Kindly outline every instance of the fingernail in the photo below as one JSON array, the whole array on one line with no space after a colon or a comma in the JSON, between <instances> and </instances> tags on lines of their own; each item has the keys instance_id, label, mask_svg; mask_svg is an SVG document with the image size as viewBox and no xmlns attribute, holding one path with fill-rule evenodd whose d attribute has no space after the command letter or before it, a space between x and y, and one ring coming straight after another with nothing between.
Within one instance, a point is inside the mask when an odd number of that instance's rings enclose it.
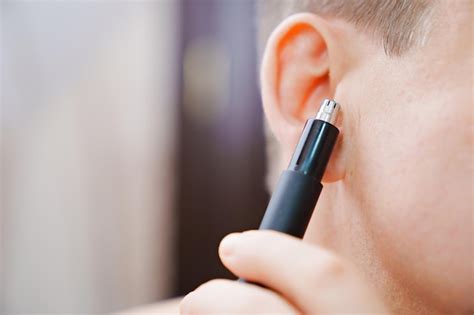
<instances>
[{"instance_id":1,"label":"fingernail","mask_svg":"<svg viewBox=\"0 0 474 315\"><path fill-rule=\"evenodd\" d=\"M228 235L221 241L219 249L219 252L221 256L229 256L233 255L237 246L237 244L240 239L240 237L241 233L233 233Z\"/></svg>"}]
</instances>

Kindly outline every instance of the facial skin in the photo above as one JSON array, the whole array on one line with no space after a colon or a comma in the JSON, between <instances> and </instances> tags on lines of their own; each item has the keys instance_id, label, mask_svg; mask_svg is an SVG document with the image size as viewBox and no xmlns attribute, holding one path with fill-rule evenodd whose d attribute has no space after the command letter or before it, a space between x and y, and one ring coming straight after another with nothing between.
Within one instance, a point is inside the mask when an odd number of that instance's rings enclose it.
<instances>
[{"instance_id":1,"label":"facial skin","mask_svg":"<svg viewBox=\"0 0 474 315\"><path fill-rule=\"evenodd\" d=\"M326 185L307 234L306 240L330 249L354 262L386 296L395 309L427 305L446 310L453 304L470 308L473 301L473 280L472 273L473 251L472 221L473 135L472 71L473 67L472 36L472 10L467 3L450 1L435 11L434 24L425 46L416 48L401 57L388 57L381 47L345 23L323 20L314 15L304 14L290 18L273 36L262 73L264 105L271 125L285 152L284 161L288 161L304 120L315 113L320 100L324 97L334 98L343 106L342 139L327 172Z\"/></svg>"},{"instance_id":2,"label":"facial skin","mask_svg":"<svg viewBox=\"0 0 474 315\"><path fill-rule=\"evenodd\" d=\"M431 30L425 43L398 57L387 56L382 46L368 32L362 32L347 22L329 19L310 13L297 14L285 20L273 33L266 46L261 74L264 109L271 128L281 145L281 170L286 167L306 119L314 115L322 98L333 98L342 105L343 117L338 123L342 133L324 178L324 189L304 240L312 249L294 250L294 256L313 261L314 270L320 270L319 257L326 257L326 250L344 265L353 266L361 280L338 283L338 290L358 298L361 306L344 310L379 311L383 309L397 313L470 313L474 310L473 247L473 94L472 7L469 1L445 1L437 4L433 14ZM325 312L342 311L329 303L296 300L310 289L295 294L299 287L271 282L283 276L285 267L270 261L262 266L263 276L243 265L259 266L259 250L243 249L245 241L240 240L240 246L223 244L220 253L225 265L236 274L258 280L281 295L275 298L281 305L267 303L284 312L321 310ZM205 298L230 285L234 296L258 296L261 292L250 292L243 286L216 282L205 285L183 303L183 309L204 312L212 309ZM289 241L276 233L253 232L246 236L246 247L261 247L261 252L273 244L283 250ZM306 278L302 273L296 281L290 275L287 282L300 281L300 287L307 285L308 279L323 279L326 271L320 271L319 276ZM230 247L236 257L229 259L226 253ZM314 299L320 291L313 287ZM358 297L355 292L371 292ZM228 302L230 312L236 302Z\"/></svg>"}]
</instances>

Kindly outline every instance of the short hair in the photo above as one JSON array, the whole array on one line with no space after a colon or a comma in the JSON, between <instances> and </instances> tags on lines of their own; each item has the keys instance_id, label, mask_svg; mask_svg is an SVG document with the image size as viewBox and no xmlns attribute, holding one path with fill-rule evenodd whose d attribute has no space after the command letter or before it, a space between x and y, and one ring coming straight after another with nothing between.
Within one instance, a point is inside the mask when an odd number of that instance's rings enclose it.
<instances>
[{"instance_id":1,"label":"short hair","mask_svg":"<svg viewBox=\"0 0 474 315\"><path fill-rule=\"evenodd\" d=\"M387 54L393 56L400 56L415 44L423 44L428 32L433 0L257 0L259 39L260 51L263 51L263 47L271 32L285 17L298 12L311 12L326 17L340 18L352 23L361 30L373 33L374 37L380 40Z\"/></svg>"},{"instance_id":2,"label":"short hair","mask_svg":"<svg viewBox=\"0 0 474 315\"><path fill-rule=\"evenodd\" d=\"M266 41L271 33L284 18L299 12L309 12L318 14L325 17L341 18L353 24L362 31L372 33L375 40L379 40L388 56L400 56L415 45L423 45L429 33L433 4L437 0L257 0L257 13L258 43L260 56L262 56ZM280 171L281 163L287 161L281 161L282 156L280 146L265 121L265 135L267 142L266 152L267 156L267 174L266 178L267 188L271 191L275 184Z\"/></svg>"}]
</instances>

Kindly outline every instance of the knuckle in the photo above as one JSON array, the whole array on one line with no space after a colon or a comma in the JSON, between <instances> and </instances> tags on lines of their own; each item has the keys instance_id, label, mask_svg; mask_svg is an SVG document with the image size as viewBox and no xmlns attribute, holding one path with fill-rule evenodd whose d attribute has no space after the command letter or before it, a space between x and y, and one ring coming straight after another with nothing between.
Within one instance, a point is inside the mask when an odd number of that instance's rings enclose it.
<instances>
[{"instance_id":1,"label":"knuckle","mask_svg":"<svg viewBox=\"0 0 474 315\"><path fill-rule=\"evenodd\" d=\"M240 284L234 281L222 279L217 279L206 282L197 288L197 289L184 297L180 304L180 314L192 314L227 313L231 309L233 313L246 314L260 305L267 301L262 295L260 291L247 284Z\"/></svg>"},{"instance_id":2,"label":"knuckle","mask_svg":"<svg viewBox=\"0 0 474 315\"><path fill-rule=\"evenodd\" d=\"M232 281L224 279L214 279L205 283L198 287L195 291L196 294L200 296L204 296L209 297L216 296L223 293L223 292L227 292L232 289L232 286L235 285Z\"/></svg>"},{"instance_id":3,"label":"knuckle","mask_svg":"<svg viewBox=\"0 0 474 315\"><path fill-rule=\"evenodd\" d=\"M217 289L217 290L227 286L228 284L228 280L220 279L213 279L201 285L198 289L206 292L207 291L212 291Z\"/></svg>"},{"instance_id":4,"label":"knuckle","mask_svg":"<svg viewBox=\"0 0 474 315\"><path fill-rule=\"evenodd\" d=\"M192 297L194 294L194 292L190 292L192 293L187 294L181 301L179 305L180 314L192 314L193 312L193 301Z\"/></svg>"},{"instance_id":5,"label":"knuckle","mask_svg":"<svg viewBox=\"0 0 474 315\"><path fill-rule=\"evenodd\" d=\"M222 279L215 279L207 282L201 285L193 291L186 295L181 301L179 306L180 314L197 314L201 313L206 307L206 303L209 299L207 298L213 296L224 289L228 285L226 280Z\"/></svg>"}]
</instances>

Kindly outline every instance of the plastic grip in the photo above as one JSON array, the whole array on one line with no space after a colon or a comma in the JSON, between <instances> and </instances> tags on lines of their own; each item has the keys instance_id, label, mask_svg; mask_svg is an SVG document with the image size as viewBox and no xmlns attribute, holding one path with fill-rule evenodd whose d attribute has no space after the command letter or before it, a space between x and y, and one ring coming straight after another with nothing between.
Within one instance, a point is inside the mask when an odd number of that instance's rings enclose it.
<instances>
[{"instance_id":1,"label":"plastic grip","mask_svg":"<svg viewBox=\"0 0 474 315\"><path fill-rule=\"evenodd\" d=\"M316 181L315 178L296 171L287 170L282 173L276 188L272 196L259 229L268 229L282 232L300 238L302 238L310 221L313 211L322 189L322 184Z\"/></svg>"}]
</instances>

